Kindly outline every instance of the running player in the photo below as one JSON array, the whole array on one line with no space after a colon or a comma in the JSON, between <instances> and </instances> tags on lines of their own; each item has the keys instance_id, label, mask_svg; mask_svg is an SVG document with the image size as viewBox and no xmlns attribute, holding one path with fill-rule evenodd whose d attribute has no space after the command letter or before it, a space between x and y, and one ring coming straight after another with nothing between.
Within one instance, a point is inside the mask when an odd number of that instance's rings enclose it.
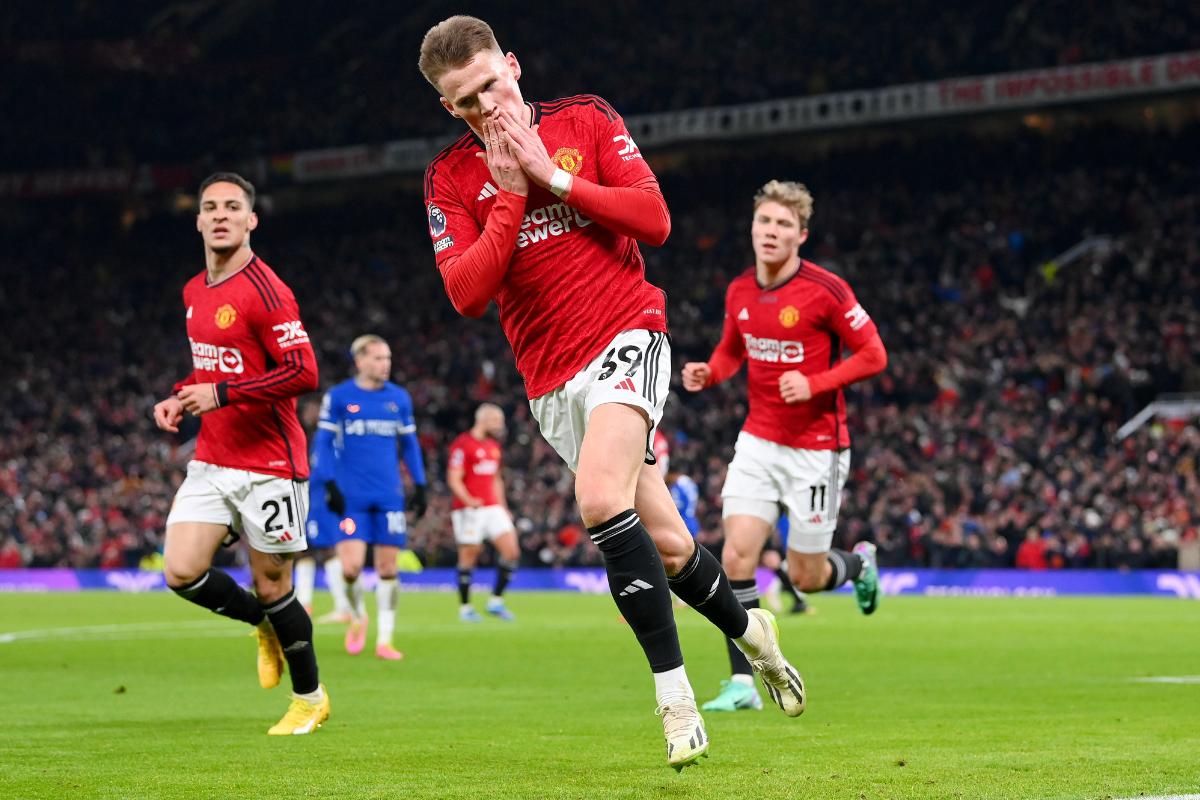
<instances>
[{"instance_id":1,"label":"running player","mask_svg":"<svg viewBox=\"0 0 1200 800\"><path fill-rule=\"evenodd\" d=\"M331 388L323 398L316 437L317 467L313 481L325 487L327 508L340 520L336 548L346 584L351 616L345 639L346 652L356 656L364 649L368 620L359 577L365 564L368 545L374 545L374 565L378 576L376 657L386 660L401 660L404 655L393 646L397 592L397 553L406 544L407 524L399 463L401 450L413 487L411 509L418 519L426 510L424 465L408 392L391 381L391 351L385 339L369 333L355 339L351 347L357 375Z\"/></svg>"},{"instance_id":2,"label":"running player","mask_svg":"<svg viewBox=\"0 0 1200 800\"><path fill-rule=\"evenodd\" d=\"M456 438L450 448L447 476L447 483L453 494L451 519L458 552L458 583L460 602L460 619L465 622L480 622L481 618L470 603L471 577L484 540L491 540L497 554L496 580L486 607L487 613L507 621L515 619L503 601L503 594L518 564L519 554L517 538L507 503L501 468L502 452L499 439L505 432L504 410L494 404L484 403L476 410L474 426Z\"/></svg>"},{"instance_id":3,"label":"running player","mask_svg":"<svg viewBox=\"0 0 1200 800\"><path fill-rule=\"evenodd\" d=\"M518 82L522 68L515 55L501 51L489 26L476 18L456 15L428 30L421 47L420 70L441 96L441 106L471 129L431 161L425 176L426 213L436 261L452 304L463 315L479 318L494 300L542 433L576 475L576 496L582 518L603 556L613 599L640 642L652 671L667 744L668 763L678 770L697 761L708 750L708 741L684 667L670 600L672 590L744 648L787 714L800 715L804 705L802 681L780 652L774 617L758 608L749 614L736 599L716 559L693 543L677 512L649 447L669 389L670 360L664 293L646 281L638 241L661 246L670 231L670 217L656 179L617 112L599 96L580 95L551 102L524 102Z\"/></svg>"},{"instance_id":4,"label":"running player","mask_svg":"<svg viewBox=\"0 0 1200 800\"><path fill-rule=\"evenodd\" d=\"M253 185L237 174L222 172L211 175L200 184L197 228L204 242L206 269L187 282L182 295L194 371L153 409L158 428L176 433L185 412L202 418L194 455L167 519L163 569L168 586L181 597L222 615L257 626L259 683L266 689L279 684L285 660L291 675L293 698L284 717L267 732L272 735L310 734L330 716L330 697L319 682L311 619L293 592L291 558L305 549L306 483L308 471L303 432L296 413L296 397L317 388L317 363L291 289L250 249L250 233L258 226ZM239 586L228 574L211 567L216 549L242 536L247 536L254 595Z\"/></svg>"},{"instance_id":5,"label":"running player","mask_svg":"<svg viewBox=\"0 0 1200 800\"><path fill-rule=\"evenodd\" d=\"M729 379L748 360L749 413L738 439L722 492L725 539L722 562L745 607L759 606L754 572L766 541L783 507L789 518L788 565L791 582L803 592L830 591L851 580L863 614L873 613L879 601L879 589L873 544L859 543L851 554L831 547L850 456L843 387L883 371L888 359L875 325L843 279L799 257L799 248L806 241L813 207L812 196L802 184L772 180L755 195L751 232L756 265L734 279L727 290L723 335L708 362L687 362L682 371L685 389L695 392ZM759 704L752 674L739 649L729 646L733 676L716 699L704 705L709 710L752 708ZM843 343L855 352L843 360Z\"/></svg>"}]
</instances>

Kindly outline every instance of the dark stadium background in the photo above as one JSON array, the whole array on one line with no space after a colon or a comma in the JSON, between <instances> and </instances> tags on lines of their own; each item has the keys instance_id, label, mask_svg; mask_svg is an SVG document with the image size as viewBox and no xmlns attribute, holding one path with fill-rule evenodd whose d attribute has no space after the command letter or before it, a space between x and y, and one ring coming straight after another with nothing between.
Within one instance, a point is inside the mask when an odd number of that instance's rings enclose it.
<instances>
[{"instance_id":1,"label":"dark stadium background","mask_svg":"<svg viewBox=\"0 0 1200 800\"><path fill-rule=\"evenodd\" d=\"M193 221L195 185L216 168L244 171L261 192L255 248L294 287L320 359L323 388L349 374L348 343L361 332L378 332L393 344L397 379L412 392L436 500L411 541L427 565L453 563L444 450L483 399L503 404L510 418L506 476L526 566L597 564L598 554L578 528L569 475L532 425L519 378L494 318L461 320L444 297L425 229L419 171L399 170L317 181L298 180L295 153L417 138L450 140L458 130L414 67L421 33L449 12L479 13L522 61L528 100L595 91L628 116L1200 50L1200 5L1186 2L1024 2L952 7L931 2L830 4L608 3L535 9L513 4L206 2L49 2L8 4L0 13L0 211L0 309L0 567L134 567L161 546L165 515L187 459L189 437L158 433L149 412L189 368L179 291L203 263ZM650 278L667 289L676 363L705 357L718 337L724 285L751 262L747 224L752 191L772 176L804 181L817 199L807 257L846 276L879 326L892 360L886 374L850 391L855 457L839 534L847 547L866 537L878 543L883 566L994 567L1024 566L1200 569L1200 434L1193 418L1152 420L1118 443L1117 429L1162 394L1200 393L1200 98L1195 83L1173 91L791 133L643 145L671 207L674 231L663 249L644 248ZM719 487L745 407L741 379L695 398L676 393L664 423L677 461L702 485L703 542L720 545ZM1089 240L1105 242L1060 265L1059 255ZM301 406L305 425L314 424L316 394Z\"/></svg>"}]
</instances>

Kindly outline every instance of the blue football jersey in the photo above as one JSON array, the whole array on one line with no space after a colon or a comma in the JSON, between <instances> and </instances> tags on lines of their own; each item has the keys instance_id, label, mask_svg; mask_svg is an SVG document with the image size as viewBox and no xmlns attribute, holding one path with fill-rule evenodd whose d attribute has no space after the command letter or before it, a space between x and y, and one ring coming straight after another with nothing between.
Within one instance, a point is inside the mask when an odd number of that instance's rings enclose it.
<instances>
[{"instance_id":1,"label":"blue football jersey","mask_svg":"<svg viewBox=\"0 0 1200 800\"><path fill-rule=\"evenodd\" d=\"M690 534L694 536L700 531L700 525L697 517L698 509L699 489L696 483L690 478L681 474L674 483L669 487L671 495Z\"/></svg>"},{"instance_id":2,"label":"blue football jersey","mask_svg":"<svg viewBox=\"0 0 1200 800\"><path fill-rule=\"evenodd\" d=\"M364 389L351 379L331 387L323 399L318 425L316 462L313 474L313 483L335 480L346 500L386 504L393 507L403 500L403 484L399 469L401 449L413 483L425 485L424 466L417 439L411 397L405 389L391 382L376 390Z\"/></svg>"}]
</instances>

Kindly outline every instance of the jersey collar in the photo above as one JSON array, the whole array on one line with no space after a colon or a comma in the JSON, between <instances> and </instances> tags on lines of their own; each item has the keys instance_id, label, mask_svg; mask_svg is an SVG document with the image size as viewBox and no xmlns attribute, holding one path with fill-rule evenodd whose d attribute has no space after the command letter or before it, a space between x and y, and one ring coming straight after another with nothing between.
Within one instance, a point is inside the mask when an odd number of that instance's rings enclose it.
<instances>
[{"instance_id":1,"label":"jersey collar","mask_svg":"<svg viewBox=\"0 0 1200 800\"><path fill-rule=\"evenodd\" d=\"M205 276L205 288L213 288L222 284L236 276L257 260L257 256L252 252L248 260L241 266L228 275L215 282L210 283L206 271Z\"/></svg>"}]
</instances>

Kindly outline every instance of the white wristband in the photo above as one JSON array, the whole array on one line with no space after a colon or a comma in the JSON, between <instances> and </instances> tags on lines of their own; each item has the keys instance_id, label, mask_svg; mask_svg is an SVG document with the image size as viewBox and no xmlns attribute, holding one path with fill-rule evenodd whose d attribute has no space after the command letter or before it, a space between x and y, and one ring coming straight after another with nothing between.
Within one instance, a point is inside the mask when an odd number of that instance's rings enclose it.
<instances>
[{"instance_id":1,"label":"white wristband","mask_svg":"<svg viewBox=\"0 0 1200 800\"><path fill-rule=\"evenodd\" d=\"M572 182L572 175L561 168L557 168L553 174L549 186L550 191L562 199L569 192Z\"/></svg>"}]
</instances>

